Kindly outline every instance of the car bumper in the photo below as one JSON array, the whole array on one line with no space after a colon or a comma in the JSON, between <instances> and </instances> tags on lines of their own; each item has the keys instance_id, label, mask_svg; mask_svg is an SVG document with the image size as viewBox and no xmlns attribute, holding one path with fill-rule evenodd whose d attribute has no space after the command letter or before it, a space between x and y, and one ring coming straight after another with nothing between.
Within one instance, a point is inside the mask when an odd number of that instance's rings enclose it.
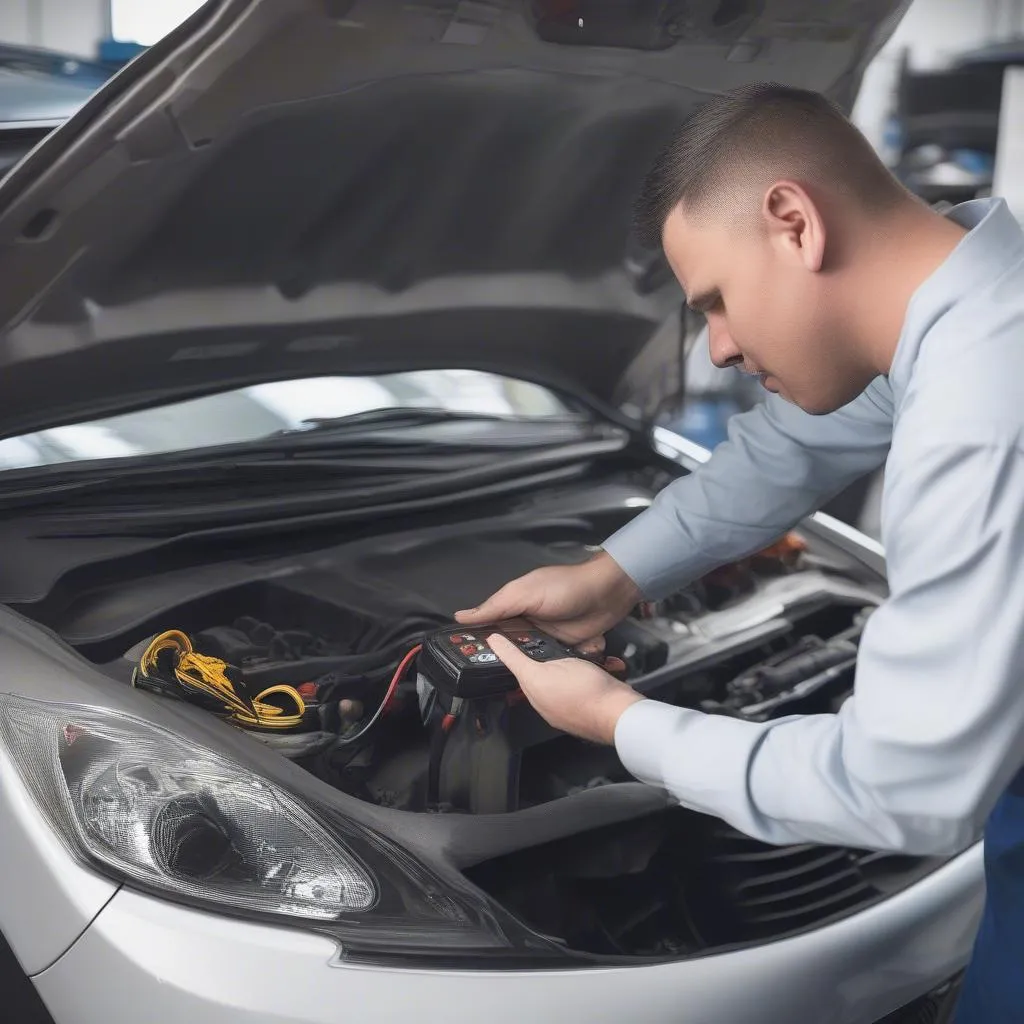
<instances>
[{"instance_id":1,"label":"car bumper","mask_svg":"<svg viewBox=\"0 0 1024 1024\"><path fill-rule=\"evenodd\" d=\"M33 979L57 1024L179 1024L280 1024L285 1021L324 1024L358 1018L362 1024L414 1020L418 1023L557 1021L572 1010L591 1023L741 1021L750 1024L812 1020L819 1024L865 1024L918 996L962 967L968 956L982 901L981 847L974 847L907 891L850 918L814 932L755 949L657 966L541 972L459 972L346 965L330 939L304 932L239 921L186 908L126 890L119 891L67 953Z\"/></svg>"}]
</instances>

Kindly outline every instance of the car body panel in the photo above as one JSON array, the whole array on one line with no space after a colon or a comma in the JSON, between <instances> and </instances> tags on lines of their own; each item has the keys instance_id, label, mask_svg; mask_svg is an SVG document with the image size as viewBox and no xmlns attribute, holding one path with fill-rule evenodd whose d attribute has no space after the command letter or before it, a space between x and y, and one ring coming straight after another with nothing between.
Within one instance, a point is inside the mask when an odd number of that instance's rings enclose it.
<instances>
[{"instance_id":1,"label":"car body panel","mask_svg":"<svg viewBox=\"0 0 1024 1024\"><path fill-rule=\"evenodd\" d=\"M57 1020L85 1024L174 1024L186 1020L198 1024L334 1024L355 1015L366 1024L413 1020L420 1024L477 1024L482 1018L497 1024L558 1021L573 1013L590 1024L620 1024L624 1020L689 1024L756 1021L760 1024L790 1024L801 1019L819 1024L868 1024L959 971L969 951L980 912L980 846L975 846L910 889L873 908L812 933L744 952L721 954L670 965L549 972L457 972L351 966L338 961L333 944L325 938L224 919L121 890L71 951L33 981Z\"/></svg>"},{"instance_id":2,"label":"car body panel","mask_svg":"<svg viewBox=\"0 0 1024 1024\"><path fill-rule=\"evenodd\" d=\"M118 889L118 883L102 877L77 862L53 833L23 784L6 751L0 746L0 821L3 827L0 848L0 926L24 971L29 974L37 973L51 964L78 938Z\"/></svg>"}]
</instances>

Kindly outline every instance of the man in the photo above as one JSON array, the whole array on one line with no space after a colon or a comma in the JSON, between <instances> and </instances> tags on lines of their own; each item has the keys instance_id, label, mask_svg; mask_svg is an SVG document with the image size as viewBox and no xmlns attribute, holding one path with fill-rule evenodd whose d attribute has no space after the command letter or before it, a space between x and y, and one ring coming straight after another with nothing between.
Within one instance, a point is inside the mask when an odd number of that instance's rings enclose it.
<instances>
[{"instance_id":1,"label":"man","mask_svg":"<svg viewBox=\"0 0 1024 1024\"><path fill-rule=\"evenodd\" d=\"M1024 234L1000 200L970 202L942 217L906 193L842 114L816 94L769 84L746 88L705 105L686 121L651 170L637 205L639 226L662 246L691 306L706 315L713 361L758 375L770 394L764 406L733 420L729 438L703 468L667 488L649 509L609 539L596 557L581 566L543 568L509 584L459 621L478 624L524 615L568 643L593 643L642 597L657 600L711 569L766 545L856 478L886 462L883 526L891 596L868 622L861 643L854 694L838 715L796 716L760 725L646 700L587 661L535 664L497 636L491 642L539 713L558 729L615 746L625 767L640 780L667 788L683 805L716 815L768 843L822 842L923 854L956 852L974 840L986 819L987 907L959 1009L960 1022L1024 1020L1024 532Z\"/></svg>"}]
</instances>

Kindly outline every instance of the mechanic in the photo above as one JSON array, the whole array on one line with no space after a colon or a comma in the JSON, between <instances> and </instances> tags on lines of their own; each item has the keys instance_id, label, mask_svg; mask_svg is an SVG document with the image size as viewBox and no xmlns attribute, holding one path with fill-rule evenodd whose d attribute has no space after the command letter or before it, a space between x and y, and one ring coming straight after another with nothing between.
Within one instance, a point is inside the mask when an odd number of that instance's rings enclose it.
<instances>
[{"instance_id":1,"label":"mechanic","mask_svg":"<svg viewBox=\"0 0 1024 1024\"><path fill-rule=\"evenodd\" d=\"M763 405L732 420L728 438L702 468L668 486L648 509L611 537L592 560L577 566L544 567L510 583L458 621L478 625L523 615L567 643L592 646L641 599L661 599L715 567L763 548L857 478L886 463L882 524L891 593L867 623L860 646L854 693L837 715L794 716L761 725L648 700L585 660L535 664L499 635L489 640L538 712L557 729L615 747L624 765L637 779L667 789L682 805L720 817L749 835L772 844L816 842L919 854L952 854L969 845L985 829L987 904L958 1008L958 1023L1024 1020L1024 427L1024 233L1002 200L974 200L941 216L904 190L852 124L821 95L763 83L714 99L688 118L653 165L636 205L637 225L650 243L660 244L692 307L706 316L712 360L759 376L770 394Z\"/></svg>"}]
</instances>

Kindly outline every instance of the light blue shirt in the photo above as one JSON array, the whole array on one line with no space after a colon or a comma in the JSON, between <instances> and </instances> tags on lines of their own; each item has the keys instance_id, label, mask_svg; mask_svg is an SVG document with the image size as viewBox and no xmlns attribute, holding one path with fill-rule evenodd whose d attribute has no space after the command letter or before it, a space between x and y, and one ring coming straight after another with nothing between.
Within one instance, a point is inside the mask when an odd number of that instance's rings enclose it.
<instances>
[{"instance_id":1,"label":"light blue shirt","mask_svg":"<svg viewBox=\"0 0 1024 1024\"><path fill-rule=\"evenodd\" d=\"M948 215L969 230L945 263L913 294L890 372L842 410L813 418L776 397L732 421L728 437L705 466L666 488L649 509L607 541L605 548L651 599L666 595L718 565L764 547L859 476L886 462L882 523L890 594L865 625L852 696L837 715L794 716L760 725L647 700L628 708L614 734L619 757L635 778L667 789L685 806L718 816L748 834L777 845L809 841L927 854L956 852L977 838L993 803L1024 761L1024 234L1001 199L962 204Z\"/></svg>"}]
</instances>

